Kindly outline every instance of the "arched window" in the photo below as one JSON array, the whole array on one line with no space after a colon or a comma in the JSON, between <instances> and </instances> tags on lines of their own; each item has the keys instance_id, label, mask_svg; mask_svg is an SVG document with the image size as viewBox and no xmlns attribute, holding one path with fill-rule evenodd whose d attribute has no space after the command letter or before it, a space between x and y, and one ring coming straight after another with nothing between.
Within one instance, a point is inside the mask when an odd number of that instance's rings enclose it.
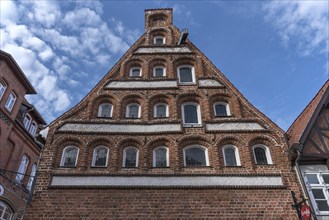
<instances>
[{"instance_id":1,"label":"arched window","mask_svg":"<svg viewBox=\"0 0 329 220\"><path fill-rule=\"evenodd\" d=\"M37 124L34 120L31 124L31 125L29 129L30 134L33 136L35 136L35 135L37 131Z\"/></svg>"},{"instance_id":2,"label":"arched window","mask_svg":"<svg viewBox=\"0 0 329 220\"><path fill-rule=\"evenodd\" d=\"M230 115L230 111L229 106L227 103L223 102L218 102L214 103L214 115L217 116L228 116Z\"/></svg>"},{"instance_id":3,"label":"arched window","mask_svg":"<svg viewBox=\"0 0 329 220\"><path fill-rule=\"evenodd\" d=\"M12 210L5 202L1 201L0 202L0 219L3 220L11 220L13 216L13 212Z\"/></svg>"},{"instance_id":4,"label":"arched window","mask_svg":"<svg viewBox=\"0 0 329 220\"><path fill-rule=\"evenodd\" d=\"M126 110L126 118L139 118L141 117L140 110L140 105L136 103L131 103L127 105Z\"/></svg>"},{"instance_id":5,"label":"arched window","mask_svg":"<svg viewBox=\"0 0 329 220\"><path fill-rule=\"evenodd\" d=\"M16 99L16 96L12 91L9 95L7 100L5 106L8 111L11 111L15 103Z\"/></svg>"},{"instance_id":6,"label":"arched window","mask_svg":"<svg viewBox=\"0 0 329 220\"><path fill-rule=\"evenodd\" d=\"M166 71L165 67L161 66L157 66L153 68L153 76L156 77L162 77L166 76Z\"/></svg>"},{"instance_id":7,"label":"arched window","mask_svg":"<svg viewBox=\"0 0 329 220\"><path fill-rule=\"evenodd\" d=\"M199 145L190 145L192 146L185 147L183 151L184 161L184 166L209 166L208 152L207 148L204 147Z\"/></svg>"},{"instance_id":8,"label":"arched window","mask_svg":"<svg viewBox=\"0 0 329 220\"><path fill-rule=\"evenodd\" d=\"M76 166L78 157L79 150L80 149L74 146L68 146L64 148L62 156L61 165L62 166L68 167L72 167Z\"/></svg>"},{"instance_id":9,"label":"arched window","mask_svg":"<svg viewBox=\"0 0 329 220\"><path fill-rule=\"evenodd\" d=\"M161 146L162 147L158 147L153 150L153 167L168 167L169 165L169 151L167 147Z\"/></svg>"},{"instance_id":10,"label":"arched window","mask_svg":"<svg viewBox=\"0 0 329 220\"><path fill-rule=\"evenodd\" d=\"M23 123L24 127L28 130L30 126L31 120L32 120L30 115L28 114L26 114L23 120Z\"/></svg>"},{"instance_id":11,"label":"arched window","mask_svg":"<svg viewBox=\"0 0 329 220\"><path fill-rule=\"evenodd\" d=\"M157 45L161 45L165 44L165 38L162 36L158 36L154 37L154 44Z\"/></svg>"},{"instance_id":12,"label":"arched window","mask_svg":"<svg viewBox=\"0 0 329 220\"><path fill-rule=\"evenodd\" d=\"M185 126L194 125L200 125L201 123L201 117L200 108L199 104L191 102L187 102L189 103L184 103L182 106L182 113L183 123Z\"/></svg>"},{"instance_id":13,"label":"arched window","mask_svg":"<svg viewBox=\"0 0 329 220\"><path fill-rule=\"evenodd\" d=\"M15 181L21 182L23 181L25 174L26 171L29 163L29 158L25 155L24 154L21 160L20 165L18 169L17 174L15 179L17 180Z\"/></svg>"},{"instance_id":14,"label":"arched window","mask_svg":"<svg viewBox=\"0 0 329 220\"><path fill-rule=\"evenodd\" d=\"M194 67L189 65L182 65L184 66L179 66L177 71L178 73L179 83L182 84L194 84L195 82L195 78Z\"/></svg>"},{"instance_id":15,"label":"arched window","mask_svg":"<svg viewBox=\"0 0 329 220\"><path fill-rule=\"evenodd\" d=\"M0 81L0 101L2 99L3 95L4 94L7 87L7 86L4 82Z\"/></svg>"},{"instance_id":16,"label":"arched window","mask_svg":"<svg viewBox=\"0 0 329 220\"><path fill-rule=\"evenodd\" d=\"M26 188L29 190L33 189L32 188L33 183L35 178L37 167L37 165L35 164L33 164L32 167L28 183Z\"/></svg>"},{"instance_id":17,"label":"arched window","mask_svg":"<svg viewBox=\"0 0 329 220\"><path fill-rule=\"evenodd\" d=\"M98 113L98 117L112 117L112 104L108 103L103 103L99 105Z\"/></svg>"},{"instance_id":18,"label":"arched window","mask_svg":"<svg viewBox=\"0 0 329 220\"><path fill-rule=\"evenodd\" d=\"M267 146L260 144L256 144L258 145L253 146L253 151L256 164L262 165L263 164L272 164L272 161L269 149Z\"/></svg>"},{"instance_id":19,"label":"arched window","mask_svg":"<svg viewBox=\"0 0 329 220\"><path fill-rule=\"evenodd\" d=\"M141 77L142 75L142 71L141 67L132 67L130 70L129 76L132 77Z\"/></svg>"},{"instance_id":20,"label":"arched window","mask_svg":"<svg viewBox=\"0 0 329 220\"><path fill-rule=\"evenodd\" d=\"M92 166L97 167L106 167L108 162L108 157L109 151L107 147L103 146L99 146L95 148L93 154Z\"/></svg>"},{"instance_id":21,"label":"arched window","mask_svg":"<svg viewBox=\"0 0 329 220\"><path fill-rule=\"evenodd\" d=\"M157 103L154 107L154 117L156 118L160 118L169 117L168 109L168 105L164 103Z\"/></svg>"},{"instance_id":22,"label":"arched window","mask_svg":"<svg viewBox=\"0 0 329 220\"><path fill-rule=\"evenodd\" d=\"M238 150L235 146L231 145L227 145L223 147L223 153L225 166L241 166Z\"/></svg>"},{"instance_id":23,"label":"arched window","mask_svg":"<svg viewBox=\"0 0 329 220\"><path fill-rule=\"evenodd\" d=\"M138 167L138 149L134 147L128 147L124 149L123 160L123 167L131 168L134 167Z\"/></svg>"}]
</instances>

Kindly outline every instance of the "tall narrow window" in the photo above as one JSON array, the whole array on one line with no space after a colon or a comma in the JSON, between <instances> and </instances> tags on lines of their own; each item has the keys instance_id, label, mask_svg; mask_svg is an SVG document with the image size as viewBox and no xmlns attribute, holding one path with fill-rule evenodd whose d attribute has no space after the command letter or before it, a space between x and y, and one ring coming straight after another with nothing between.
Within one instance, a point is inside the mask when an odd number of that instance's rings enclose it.
<instances>
[{"instance_id":1,"label":"tall narrow window","mask_svg":"<svg viewBox=\"0 0 329 220\"><path fill-rule=\"evenodd\" d=\"M31 125L29 129L29 133L33 136L35 136L35 135L37 131L37 124L34 120L31 124Z\"/></svg>"},{"instance_id":2,"label":"tall narrow window","mask_svg":"<svg viewBox=\"0 0 329 220\"><path fill-rule=\"evenodd\" d=\"M15 103L16 99L16 96L12 91L9 95L7 100L5 106L8 111L11 111Z\"/></svg>"},{"instance_id":3,"label":"tall narrow window","mask_svg":"<svg viewBox=\"0 0 329 220\"><path fill-rule=\"evenodd\" d=\"M35 177L37 168L36 164L33 164L32 167L29 179L27 186L27 189L30 190L32 189L32 187Z\"/></svg>"},{"instance_id":4,"label":"tall narrow window","mask_svg":"<svg viewBox=\"0 0 329 220\"><path fill-rule=\"evenodd\" d=\"M272 164L272 161L270 153L268 147L264 145L258 144L259 145L255 145L253 148L254 155L256 164L262 165L267 164Z\"/></svg>"},{"instance_id":5,"label":"tall narrow window","mask_svg":"<svg viewBox=\"0 0 329 220\"><path fill-rule=\"evenodd\" d=\"M165 44L165 38L162 36L156 36L154 39L154 44L157 45L161 45Z\"/></svg>"},{"instance_id":6,"label":"tall narrow window","mask_svg":"<svg viewBox=\"0 0 329 220\"><path fill-rule=\"evenodd\" d=\"M4 82L0 81L0 101L2 99L3 95L4 94L7 87L7 86Z\"/></svg>"},{"instance_id":7,"label":"tall narrow window","mask_svg":"<svg viewBox=\"0 0 329 220\"><path fill-rule=\"evenodd\" d=\"M139 67L134 67L130 69L130 77L141 77L142 75L142 69Z\"/></svg>"},{"instance_id":8,"label":"tall narrow window","mask_svg":"<svg viewBox=\"0 0 329 220\"><path fill-rule=\"evenodd\" d=\"M31 119L30 115L26 114L23 120L24 127L28 130L30 126L31 120Z\"/></svg>"},{"instance_id":9,"label":"tall narrow window","mask_svg":"<svg viewBox=\"0 0 329 220\"><path fill-rule=\"evenodd\" d=\"M61 166L69 167L73 167L76 166L78 155L79 149L77 147L71 146L67 146L69 147L65 147L63 151L61 163Z\"/></svg>"},{"instance_id":10,"label":"tall narrow window","mask_svg":"<svg viewBox=\"0 0 329 220\"><path fill-rule=\"evenodd\" d=\"M230 114L230 110L228 104L223 102L218 102L214 104L214 110L215 116L229 116Z\"/></svg>"},{"instance_id":11,"label":"tall narrow window","mask_svg":"<svg viewBox=\"0 0 329 220\"><path fill-rule=\"evenodd\" d=\"M13 212L9 206L5 203L2 201L0 201L0 219L3 220L11 220L13 216Z\"/></svg>"},{"instance_id":12,"label":"tall narrow window","mask_svg":"<svg viewBox=\"0 0 329 220\"><path fill-rule=\"evenodd\" d=\"M168 111L168 105L164 103L159 103L155 105L154 108L154 114L155 118L160 118L167 117L169 116Z\"/></svg>"},{"instance_id":13,"label":"tall narrow window","mask_svg":"<svg viewBox=\"0 0 329 220\"><path fill-rule=\"evenodd\" d=\"M123 158L123 167L138 167L138 152L137 148L133 147L127 147L126 149L125 147Z\"/></svg>"},{"instance_id":14,"label":"tall narrow window","mask_svg":"<svg viewBox=\"0 0 329 220\"><path fill-rule=\"evenodd\" d=\"M109 151L107 147L103 146L99 146L94 149L93 157L92 166L99 167L106 167L108 162L108 155Z\"/></svg>"},{"instance_id":15,"label":"tall narrow window","mask_svg":"<svg viewBox=\"0 0 329 220\"><path fill-rule=\"evenodd\" d=\"M194 84L195 82L195 80L194 67L190 66L182 66L178 67L178 73L179 83L184 84Z\"/></svg>"},{"instance_id":16,"label":"tall narrow window","mask_svg":"<svg viewBox=\"0 0 329 220\"><path fill-rule=\"evenodd\" d=\"M130 103L132 104L128 104L126 108L126 117L129 118L140 118L140 105L136 103Z\"/></svg>"},{"instance_id":17,"label":"tall narrow window","mask_svg":"<svg viewBox=\"0 0 329 220\"><path fill-rule=\"evenodd\" d=\"M204 147L199 145L194 145L186 147L185 147L183 151L184 157L184 166L209 166L208 152L207 148Z\"/></svg>"},{"instance_id":18,"label":"tall narrow window","mask_svg":"<svg viewBox=\"0 0 329 220\"><path fill-rule=\"evenodd\" d=\"M158 67L154 67L153 72L153 76L156 77L162 77L166 75L166 71L165 67L161 66L156 66Z\"/></svg>"},{"instance_id":19,"label":"tall narrow window","mask_svg":"<svg viewBox=\"0 0 329 220\"><path fill-rule=\"evenodd\" d=\"M108 103L103 103L99 105L98 113L98 117L112 117L112 104Z\"/></svg>"},{"instance_id":20,"label":"tall narrow window","mask_svg":"<svg viewBox=\"0 0 329 220\"><path fill-rule=\"evenodd\" d=\"M154 149L153 154L153 167L168 167L169 165L169 156L168 149L165 147L158 147Z\"/></svg>"},{"instance_id":21,"label":"tall narrow window","mask_svg":"<svg viewBox=\"0 0 329 220\"><path fill-rule=\"evenodd\" d=\"M238 150L235 146L231 145L227 145L223 147L223 151L224 159L225 166L240 166L240 160Z\"/></svg>"},{"instance_id":22,"label":"tall narrow window","mask_svg":"<svg viewBox=\"0 0 329 220\"><path fill-rule=\"evenodd\" d=\"M29 158L25 155L24 154L21 160L20 165L18 169L16 177L16 181L21 182L23 181L25 174L27 168L29 163Z\"/></svg>"},{"instance_id":23,"label":"tall narrow window","mask_svg":"<svg viewBox=\"0 0 329 220\"><path fill-rule=\"evenodd\" d=\"M182 106L182 110L183 124L186 125L194 125L201 124L201 120L200 107L197 103L184 103Z\"/></svg>"}]
</instances>

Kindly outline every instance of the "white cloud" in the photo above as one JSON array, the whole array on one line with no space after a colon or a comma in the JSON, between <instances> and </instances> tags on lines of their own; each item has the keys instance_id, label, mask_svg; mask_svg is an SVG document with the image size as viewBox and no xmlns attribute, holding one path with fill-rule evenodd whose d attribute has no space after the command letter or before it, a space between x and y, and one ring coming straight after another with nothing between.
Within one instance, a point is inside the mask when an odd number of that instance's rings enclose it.
<instances>
[{"instance_id":1,"label":"white cloud","mask_svg":"<svg viewBox=\"0 0 329 220\"><path fill-rule=\"evenodd\" d=\"M310 55L313 51L318 51L321 53L328 53L328 21L329 17L328 13L328 1L272 1L264 3L263 9L266 13L266 20L275 27L285 46L291 45L295 45L302 55Z\"/></svg>"}]
</instances>

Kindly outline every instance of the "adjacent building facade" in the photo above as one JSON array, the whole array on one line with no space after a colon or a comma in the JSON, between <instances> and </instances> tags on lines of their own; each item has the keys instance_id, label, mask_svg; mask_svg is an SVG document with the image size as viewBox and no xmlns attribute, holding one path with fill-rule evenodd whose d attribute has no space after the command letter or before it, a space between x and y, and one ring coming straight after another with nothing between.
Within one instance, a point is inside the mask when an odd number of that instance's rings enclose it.
<instances>
[{"instance_id":1,"label":"adjacent building facade","mask_svg":"<svg viewBox=\"0 0 329 220\"><path fill-rule=\"evenodd\" d=\"M317 219L329 219L329 194L328 190L329 186L329 147L329 88L328 90L329 81L328 80L307 106L297 118L288 130L287 133L289 143L290 151L289 155L291 160L292 165L296 165L296 171L299 176L305 195L309 198L309 202Z\"/></svg>"},{"instance_id":2,"label":"adjacent building facade","mask_svg":"<svg viewBox=\"0 0 329 220\"><path fill-rule=\"evenodd\" d=\"M35 90L26 77L11 55L5 52L0 50L0 219L21 219L24 213L26 205L32 190L34 177L36 172L38 159L41 152L42 144L42 139L37 140L36 135L39 131L46 123L42 117L34 107L25 98L25 94L36 94Z\"/></svg>"},{"instance_id":3,"label":"adjacent building facade","mask_svg":"<svg viewBox=\"0 0 329 220\"><path fill-rule=\"evenodd\" d=\"M200 50L187 39L187 30L181 31L173 25L173 11L169 9L145 10L145 32L81 102L50 124L47 140L38 172L38 178L33 199L25 219L108 219L131 218L148 219L195 218L294 219L298 216L292 208L291 190L301 193L296 174L291 168L287 155L288 146L282 130L246 100L243 96Z\"/></svg>"}]
</instances>

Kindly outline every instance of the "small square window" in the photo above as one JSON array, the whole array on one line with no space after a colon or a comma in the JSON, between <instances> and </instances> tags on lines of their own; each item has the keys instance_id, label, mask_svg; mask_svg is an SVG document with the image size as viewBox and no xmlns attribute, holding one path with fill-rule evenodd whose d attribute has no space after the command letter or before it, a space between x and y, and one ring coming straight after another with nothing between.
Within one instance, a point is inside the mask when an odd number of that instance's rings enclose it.
<instances>
[{"instance_id":1,"label":"small square window","mask_svg":"<svg viewBox=\"0 0 329 220\"><path fill-rule=\"evenodd\" d=\"M16 95L12 92L11 91L10 95L9 95L7 100L5 106L8 111L11 111L15 103L16 99Z\"/></svg>"},{"instance_id":2,"label":"small square window","mask_svg":"<svg viewBox=\"0 0 329 220\"><path fill-rule=\"evenodd\" d=\"M161 36L156 36L154 39L154 44L157 45L161 45L165 44L165 38Z\"/></svg>"},{"instance_id":3,"label":"small square window","mask_svg":"<svg viewBox=\"0 0 329 220\"><path fill-rule=\"evenodd\" d=\"M133 68L131 68L130 71L130 77L141 77L142 73L142 72L141 68L137 67Z\"/></svg>"}]
</instances>

